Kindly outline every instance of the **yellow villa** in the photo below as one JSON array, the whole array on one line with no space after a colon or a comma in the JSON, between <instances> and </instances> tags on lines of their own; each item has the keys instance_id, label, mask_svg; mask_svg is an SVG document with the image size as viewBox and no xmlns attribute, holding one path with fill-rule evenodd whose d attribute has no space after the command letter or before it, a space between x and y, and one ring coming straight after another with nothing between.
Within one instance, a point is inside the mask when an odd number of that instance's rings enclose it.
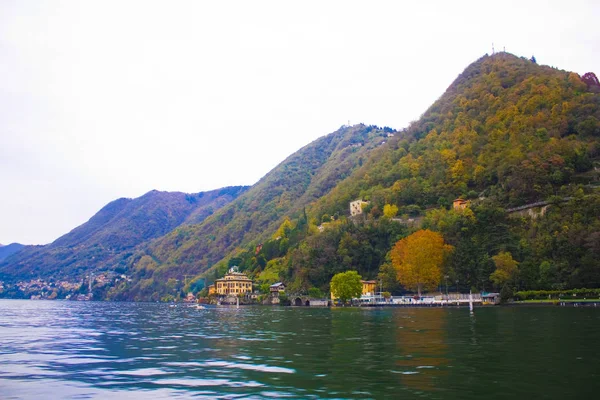
<instances>
[{"instance_id":1,"label":"yellow villa","mask_svg":"<svg viewBox=\"0 0 600 400\"><path fill-rule=\"evenodd\" d=\"M252 280L242 273L230 271L222 278L215 280L216 295L236 295L250 293L252 292Z\"/></svg>"},{"instance_id":2,"label":"yellow villa","mask_svg":"<svg viewBox=\"0 0 600 400\"><path fill-rule=\"evenodd\" d=\"M368 280L361 280L362 286L362 295L374 295L376 290L377 282L376 280L372 280L366 281Z\"/></svg>"}]
</instances>

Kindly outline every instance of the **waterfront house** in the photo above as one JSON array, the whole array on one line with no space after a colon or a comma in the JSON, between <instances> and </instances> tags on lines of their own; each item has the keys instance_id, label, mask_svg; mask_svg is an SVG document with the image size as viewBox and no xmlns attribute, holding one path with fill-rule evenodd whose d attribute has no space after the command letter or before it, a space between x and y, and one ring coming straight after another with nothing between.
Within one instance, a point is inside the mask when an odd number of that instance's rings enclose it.
<instances>
[{"instance_id":1,"label":"waterfront house","mask_svg":"<svg viewBox=\"0 0 600 400\"><path fill-rule=\"evenodd\" d=\"M252 291L252 280L243 273L236 272L232 269L224 277L219 279L215 280L216 294L219 295L241 295L253 292Z\"/></svg>"},{"instance_id":2,"label":"waterfront house","mask_svg":"<svg viewBox=\"0 0 600 400\"><path fill-rule=\"evenodd\" d=\"M482 304L489 304L496 305L500 303L500 294L498 293L487 293L481 295L481 300Z\"/></svg>"},{"instance_id":3,"label":"waterfront house","mask_svg":"<svg viewBox=\"0 0 600 400\"><path fill-rule=\"evenodd\" d=\"M362 288L362 295L364 295L369 296L374 295L376 289L377 283L377 281L373 280L361 280Z\"/></svg>"},{"instance_id":4,"label":"waterfront house","mask_svg":"<svg viewBox=\"0 0 600 400\"><path fill-rule=\"evenodd\" d=\"M279 294L285 292L285 284L284 284L281 282L277 282L277 283L270 285L270 293L271 297L279 297Z\"/></svg>"}]
</instances>

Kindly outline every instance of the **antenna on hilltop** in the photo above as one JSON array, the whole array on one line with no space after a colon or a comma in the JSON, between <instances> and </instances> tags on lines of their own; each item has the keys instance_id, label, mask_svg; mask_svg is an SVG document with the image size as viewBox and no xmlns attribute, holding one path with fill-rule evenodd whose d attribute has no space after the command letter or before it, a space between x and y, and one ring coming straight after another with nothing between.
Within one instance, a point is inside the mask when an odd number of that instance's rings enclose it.
<instances>
[{"instance_id":1,"label":"antenna on hilltop","mask_svg":"<svg viewBox=\"0 0 600 400\"><path fill-rule=\"evenodd\" d=\"M492 55L496 54L495 53L494 48L494 43L492 43Z\"/></svg>"}]
</instances>

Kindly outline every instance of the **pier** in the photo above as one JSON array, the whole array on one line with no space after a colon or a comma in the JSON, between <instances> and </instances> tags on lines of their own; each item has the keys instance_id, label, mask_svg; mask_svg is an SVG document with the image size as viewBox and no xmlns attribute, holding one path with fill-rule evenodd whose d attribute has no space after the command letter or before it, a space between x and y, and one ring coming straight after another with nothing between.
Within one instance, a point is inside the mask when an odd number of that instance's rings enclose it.
<instances>
[{"instance_id":1,"label":"pier","mask_svg":"<svg viewBox=\"0 0 600 400\"><path fill-rule=\"evenodd\" d=\"M354 301L361 307L441 307L462 306L490 304L496 304L495 299L498 294L486 295L482 296L480 293L472 294L452 293L454 294L441 294L433 296L427 295L419 297L415 296L392 296L386 299L381 294L369 295L364 295L360 298Z\"/></svg>"}]
</instances>

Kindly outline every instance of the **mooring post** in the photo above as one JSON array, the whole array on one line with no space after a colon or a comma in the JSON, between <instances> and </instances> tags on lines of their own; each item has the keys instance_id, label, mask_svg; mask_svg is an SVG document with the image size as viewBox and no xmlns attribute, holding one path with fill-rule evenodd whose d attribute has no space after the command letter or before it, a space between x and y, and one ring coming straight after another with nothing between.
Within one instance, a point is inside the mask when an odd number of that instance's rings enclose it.
<instances>
[{"instance_id":1,"label":"mooring post","mask_svg":"<svg viewBox=\"0 0 600 400\"><path fill-rule=\"evenodd\" d=\"M469 298L469 305L470 313L473 313L473 299L471 290L470 289Z\"/></svg>"}]
</instances>

